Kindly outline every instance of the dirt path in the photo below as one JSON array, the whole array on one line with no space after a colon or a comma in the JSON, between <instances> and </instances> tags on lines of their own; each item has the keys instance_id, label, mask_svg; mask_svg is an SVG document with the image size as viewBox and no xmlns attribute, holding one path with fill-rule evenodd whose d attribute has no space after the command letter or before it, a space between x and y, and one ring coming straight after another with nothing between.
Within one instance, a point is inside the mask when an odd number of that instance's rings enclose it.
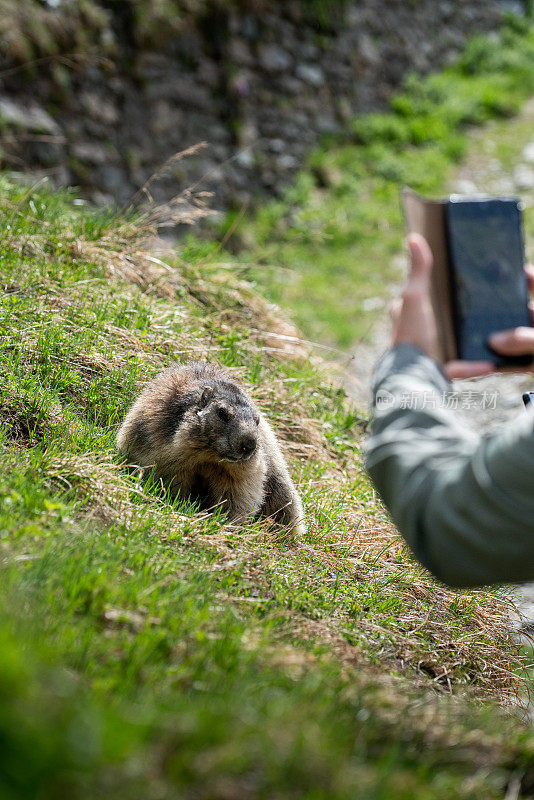
<instances>
[{"instance_id":1,"label":"dirt path","mask_svg":"<svg viewBox=\"0 0 534 800\"><path fill-rule=\"evenodd\" d=\"M523 199L527 256L534 263L534 97L525 106L520 115L510 120L494 122L472 132L468 155L451 176L447 191L452 193L505 195L516 194ZM521 394L528 389L534 390L534 375L511 376L507 375L495 375L480 379L456 382L455 387L461 399L471 397L471 401L462 403L461 412L470 425L481 431L488 431L505 421L523 412ZM347 388L358 404L365 407L369 401L371 376L374 363L388 345L389 333L389 322L385 313L374 328L371 342L358 346L354 353L353 365L347 378ZM521 620L515 620L516 625L534 625L534 583L521 587L519 594ZM400 285L389 288L390 297L400 293ZM399 255L403 259L406 272L406 257Z\"/></svg>"}]
</instances>

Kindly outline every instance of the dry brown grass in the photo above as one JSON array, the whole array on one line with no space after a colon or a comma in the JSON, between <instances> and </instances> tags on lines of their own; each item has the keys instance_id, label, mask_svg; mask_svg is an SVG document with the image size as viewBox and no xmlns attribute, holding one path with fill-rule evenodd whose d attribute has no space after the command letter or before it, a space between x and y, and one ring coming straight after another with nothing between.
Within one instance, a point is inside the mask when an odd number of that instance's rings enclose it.
<instances>
[{"instance_id":1,"label":"dry brown grass","mask_svg":"<svg viewBox=\"0 0 534 800\"><path fill-rule=\"evenodd\" d=\"M77 399L81 402L95 375L112 374L134 357L141 366L137 387L170 360L193 358L224 362L225 334L242 324L258 321L249 337L239 342L244 362L229 369L245 380L251 361L261 358L263 378L248 387L276 428L306 501L308 533L304 541L293 541L257 522L240 530L226 524L214 527L205 513L192 517L173 511L163 499L130 476L114 460L113 454L51 455L47 465L50 482L86 499L84 519L132 525L140 512L140 499L154 520L154 535L162 538L181 534L179 547L211 547L216 554L217 569L229 570L236 559L243 565L247 588L236 592L235 602L266 604L272 600L287 617L287 636L293 640L314 640L334 651L348 668L376 670L400 672L445 694L470 682L478 694L507 703L515 699L522 681L516 676L522 660L510 626L510 597L486 591L459 593L446 589L415 565L362 474L361 462L349 451L348 455L327 439L324 420L314 410L308 385L288 376L278 367L288 355L297 364L309 355L307 345L299 343L290 353L265 345L265 331L287 330L287 321L253 291L230 266L184 264L176 256L166 262L150 249L154 230L125 219L117 234L104 230L98 240L85 239L66 229L65 247L69 260L97 264L110 281L95 278L94 289L102 303L111 294L132 304L141 297L151 310L151 325L142 338L129 328L106 321L100 326L90 352L77 348L56 356L80 377ZM88 324L84 312L89 300L84 281L60 289L43 274L37 286L20 275L20 286L4 281L4 291L32 291L38 293L39 324L76 331ZM52 246L45 227L35 236L11 240L9 245L38 260L52 259ZM19 343L24 368L31 371L39 361L35 325L23 331ZM317 374L316 394L329 379L324 366ZM299 608L299 592L312 599ZM388 601L396 601L395 612L388 611ZM177 300L176 285L184 291ZM214 329L221 341L213 340Z\"/></svg>"},{"instance_id":2,"label":"dry brown grass","mask_svg":"<svg viewBox=\"0 0 534 800\"><path fill-rule=\"evenodd\" d=\"M438 693L451 693L463 684L472 683L478 696L492 697L505 704L518 702L518 691L523 693L527 686L518 675L519 648L512 642L508 598L481 590L459 594L437 583L414 563L377 502L375 508L347 502L342 485L347 476L333 469L321 482L321 492L307 509L309 533L305 541L288 540L284 535L257 523L244 529L223 523L214 534L206 512L191 517L171 510L163 497L146 490L141 479L134 483L111 457L97 460L91 455L52 457L47 467L51 482L78 493L87 500L86 518L106 523L134 524L140 512L139 500L143 501L156 523L154 534L164 540L189 530L180 540L179 548L211 547L216 554L216 569L233 570L237 561L244 566L248 589L241 601L262 604L273 595L273 575L309 576L311 592L317 577L326 575L325 583L352 582L356 588L364 584L376 585L384 594L391 590L402 602L404 612L392 625L389 615L374 612L358 617L357 630L360 642L354 645L354 622L345 604L319 620L288 607L286 633L292 641L300 639L323 644L337 654L347 668L402 673L428 685L428 678ZM341 514L326 532L317 522L322 496L329 498L329 504L345 503ZM380 666L371 667L369 651Z\"/></svg>"}]
</instances>

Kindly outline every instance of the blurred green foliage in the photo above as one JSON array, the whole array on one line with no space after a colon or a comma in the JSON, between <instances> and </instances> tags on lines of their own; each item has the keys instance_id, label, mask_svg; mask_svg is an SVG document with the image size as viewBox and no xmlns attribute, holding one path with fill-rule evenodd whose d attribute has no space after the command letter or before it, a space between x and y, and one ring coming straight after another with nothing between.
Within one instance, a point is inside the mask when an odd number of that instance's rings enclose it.
<instances>
[{"instance_id":1,"label":"blurred green foliage","mask_svg":"<svg viewBox=\"0 0 534 800\"><path fill-rule=\"evenodd\" d=\"M346 348L368 336L383 298L388 296L388 286L400 280L396 258L402 249L403 229L398 190L406 184L425 194L444 193L451 167L464 156L469 128L492 119L512 116L534 91L534 31L525 17L508 16L499 35L475 35L456 64L444 71L424 77L409 75L402 90L392 97L389 110L359 116L352 125L352 144L339 137L328 137L310 156L307 164L283 198L260 207L254 222L245 221L236 227L245 251L240 257L244 263L255 264L247 274L277 303L291 309L306 337ZM232 225L236 216L230 214L224 230Z\"/></svg>"}]
</instances>

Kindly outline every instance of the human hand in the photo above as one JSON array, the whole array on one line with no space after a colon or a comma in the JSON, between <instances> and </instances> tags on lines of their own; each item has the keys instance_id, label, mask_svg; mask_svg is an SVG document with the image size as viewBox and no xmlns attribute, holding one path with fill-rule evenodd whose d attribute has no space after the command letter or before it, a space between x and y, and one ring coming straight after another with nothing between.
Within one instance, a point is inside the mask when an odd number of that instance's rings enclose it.
<instances>
[{"instance_id":1,"label":"human hand","mask_svg":"<svg viewBox=\"0 0 534 800\"><path fill-rule=\"evenodd\" d=\"M407 241L411 259L411 267L402 296L391 308L393 327L392 346L401 343L411 343L433 358L438 359L438 349L437 328L430 298L430 278L433 262L432 252L425 238L419 234L413 233L408 236ZM449 378L464 378L485 375L494 371L496 366L490 361L465 361L460 360L448 362L444 367ZM532 348L534 353L534 336ZM534 270L532 278L534 283Z\"/></svg>"},{"instance_id":2,"label":"human hand","mask_svg":"<svg viewBox=\"0 0 534 800\"><path fill-rule=\"evenodd\" d=\"M489 342L492 348L498 353L505 356L534 355L534 327L528 327L527 326L496 332L490 337ZM528 286L530 293L534 295L534 265L526 264L525 269ZM534 325L534 308L530 307L531 325ZM533 365L527 365L522 371L533 371ZM512 368L512 371L517 371L517 368Z\"/></svg>"}]
</instances>

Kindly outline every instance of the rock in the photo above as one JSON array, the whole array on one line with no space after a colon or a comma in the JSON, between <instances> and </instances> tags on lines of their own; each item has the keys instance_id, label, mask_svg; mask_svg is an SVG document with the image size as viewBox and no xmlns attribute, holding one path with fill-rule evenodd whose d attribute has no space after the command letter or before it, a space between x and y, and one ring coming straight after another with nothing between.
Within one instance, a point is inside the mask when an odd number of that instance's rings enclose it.
<instances>
[{"instance_id":1,"label":"rock","mask_svg":"<svg viewBox=\"0 0 534 800\"><path fill-rule=\"evenodd\" d=\"M24 157L27 159L29 155L31 160L36 162L46 168L55 168L62 158L64 153L64 142L55 140L49 141L43 141L39 140L30 143L25 149Z\"/></svg>"},{"instance_id":2,"label":"rock","mask_svg":"<svg viewBox=\"0 0 534 800\"><path fill-rule=\"evenodd\" d=\"M168 70L168 59L166 55L162 53L157 53L150 51L144 51L137 56L135 65L137 74L145 80L151 80L156 79L164 75Z\"/></svg>"},{"instance_id":3,"label":"rock","mask_svg":"<svg viewBox=\"0 0 534 800\"><path fill-rule=\"evenodd\" d=\"M339 131L339 125L334 116L327 113L319 113L316 117L315 123L318 131L322 134L331 134L335 133Z\"/></svg>"},{"instance_id":4,"label":"rock","mask_svg":"<svg viewBox=\"0 0 534 800\"><path fill-rule=\"evenodd\" d=\"M114 198L111 194L102 192L97 189L89 191L89 196L92 202L96 205L100 207L109 207L114 205Z\"/></svg>"},{"instance_id":5,"label":"rock","mask_svg":"<svg viewBox=\"0 0 534 800\"><path fill-rule=\"evenodd\" d=\"M516 189L514 182L511 178L504 176L496 181L494 185L494 191L499 194L504 195L510 195L514 193Z\"/></svg>"},{"instance_id":6,"label":"rock","mask_svg":"<svg viewBox=\"0 0 534 800\"><path fill-rule=\"evenodd\" d=\"M525 147L522 154L523 158L526 162L534 162L534 140Z\"/></svg>"},{"instance_id":7,"label":"rock","mask_svg":"<svg viewBox=\"0 0 534 800\"><path fill-rule=\"evenodd\" d=\"M286 0L285 7L285 11L291 19L295 22L299 23L302 21L303 13L303 8L302 3L297 0Z\"/></svg>"},{"instance_id":8,"label":"rock","mask_svg":"<svg viewBox=\"0 0 534 800\"><path fill-rule=\"evenodd\" d=\"M238 141L241 148L247 148L254 144L259 139L259 134L256 122L252 119L245 119L238 133Z\"/></svg>"},{"instance_id":9,"label":"rock","mask_svg":"<svg viewBox=\"0 0 534 800\"><path fill-rule=\"evenodd\" d=\"M59 175L62 170L65 175L63 160L65 155L65 138L60 127L50 115L34 100L16 101L3 96L0 100L0 129L4 129L2 152L2 159L5 165L24 164L29 166L51 168Z\"/></svg>"},{"instance_id":10,"label":"rock","mask_svg":"<svg viewBox=\"0 0 534 800\"><path fill-rule=\"evenodd\" d=\"M215 26L194 9L206 3L185 3L182 24L157 47L129 38L126 31L110 32L115 66L88 62L72 73L68 86L54 86L48 69L36 70L30 81L25 73L4 80L0 93L0 124L4 124L3 156L5 163L31 170L49 166L55 176L77 177L87 191L96 190L99 201L125 196L133 184L139 185L175 153L204 140L211 146L176 165L176 172L154 191L163 201L176 191L177 180L191 186L208 168L217 193L212 205L220 208L240 197L278 194L321 135L350 130L355 114L382 109L408 70L438 68L456 55L470 33L499 29L502 4L495 0L479 3L444 0L389 3L385 0L352 0L332 9L323 25L304 0L286 0L284 4L255 0L251 3L223 3ZM523 154L523 164L516 177L519 188L534 199L534 140ZM40 0L46 5L57 1L57 24L70 0ZM226 178L221 181L216 164L220 164ZM512 181L500 171L494 179ZM48 113L48 107L58 107L57 117ZM518 191L513 180L506 193ZM101 44L108 34L102 30ZM471 194L474 187L462 187Z\"/></svg>"},{"instance_id":11,"label":"rock","mask_svg":"<svg viewBox=\"0 0 534 800\"><path fill-rule=\"evenodd\" d=\"M299 165L298 159L291 155L287 153L278 156L277 163L280 169L285 170L291 170L296 169Z\"/></svg>"},{"instance_id":12,"label":"rock","mask_svg":"<svg viewBox=\"0 0 534 800\"><path fill-rule=\"evenodd\" d=\"M103 97L101 93L96 91L85 91L80 95L80 100L83 110L94 120L113 126L118 124L120 120L119 112L113 103L109 100Z\"/></svg>"},{"instance_id":13,"label":"rock","mask_svg":"<svg viewBox=\"0 0 534 800\"><path fill-rule=\"evenodd\" d=\"M229 46L229 54L231 59L240 65L250 66L255 62L250 48L248 44L237 36L231 39Z\"/></svg>"},{"instance_id":14,"label":"rock","mask_svg":"<svg viewBox=\"0 0 534 800\"><path fill-rule=\"evenodd\" d=\"M282 153L286 147L286 144L284 140L279 138L275 138L268 141L268 147L272 152L277 153Z\"/></svg>"},{"instance_id":15,"label":"rock","mask_svg":"<svg viewBox=\"0 0 534 800\"><path fill-rule=\"evenodd\" d=\"M237 96L242 99L247 98L251 93L251 83L250 78L245 72L239 72L230 80L229 84Z\"/></svg>"},{"instance_id":16,"label":"rock","mask_svg":"<svg viewBox=\"0 0 534 800\"><path fill-rule=\"evenodd\" d=\"M320 67L308 64L298 64L296 68L296 76L313 87L321 87L324 83L324 75L322 70Z\"/></svg>"},{"instance_id":17,"label":"rock","mask_svg":"<svg viewBox=\"0 0 534 800\"><path fill-rule=\"evenodd\" d=\"M292 75L282 75L279 80L279 85L281 90L287 94L292 95L298 95L304 90L304 86L301 80L298 79Z\"/></svg>"},{"instance_id":18,"label":"rock","mask_svg":"<svg viewBox=\"0 0 534 800\"><path fill-rule=\"evenodd\" d=\"M359 38L358 43L358 48L361 58L368 64L372 66L378 66L381 57L379 49L370 36L366 33L362 33Z\"/></svg>"},{"instance_id":19,"label":"rock","mask_svg":"<svg viewBox=\"0 0 534 800\"><path fill-rule=\"evenodd\" d=\"M515 185L518 190L530 190L534 189L534 170L526 164L518 164L514 171L514 181Z\"/></svg>"},{"instance_id":20,"label":"rock","mask_svg":"<svg viewBox=\"0 0 534 800\"><path fill-rule=\"evenodd\" d=\"M362 17L364 12L362 8L360 8L358 3L358 5L350 5L346 10L345 17L345 21L346 25L354 28L358 30L361 29L363 20Z\"/></svg>"},{"instance_id":21,"label":"rock","mask_svg":"<svg viewBox=\"0 0 534 800\"><path fill-rule=\"evenodd\" d=\"M224 169L218 164L205 164L206 180L213 184L222 183L225 178Z\"/></svg>"},{"instance_id":22,"label":"rock","mask_svg":"<svg viewBox=\"0 0 534 800\"><path fill-rule=\"evenodd\" d=\"M265 171L262 175L262 182L264 186L270 189L276 186L277 182L277 178L275 173L271 171Z\"/></svg>"},{"instance_id":23,"label":"rock","mask_svg":"<svg viewBox=\"0 0 534 800\"><path fill-rule=\"evenodd\" d=\"M243 21L243 32L246 37L251 40L257 39L258 35L258 26L256 17L252 14L246 14Z\"/></svg>"},{"instance_id":24,"label":"rock","mask_svg":"<svg viewBox=\"0 0 534 800\"><path fill-rule=\"evenodd\" d=\"M94 165L100 165L104 164L112 158L118 159L118 154L115 152L110 152L110 149L96 142L80 142L72 145L71 152L74 157L82 162Z\"/></svg>"},{"instance_id":25,"label":"rock","mask_svg":"<svg viewBox=\"0 0 534 800\"><path fill-rule=\"evenodd\" d=\"M211 124L210 124L208 132L206 136L207 141L211 142L224 143L229 143L231 139L231 134L226 126L219 122L215 121Z\"/></svg>"},{"instance_id":26,"label":"rock","mask_svg":"<svg viewBox=\"0 0 534 800\"><path fill-rule=\"evenodd\" d=\"M172 130L176 128L176 120L174 114L174 104L166 100L162 99L157 101L153 104L152 118L150 122L150 130L154 135L159 136L169 134Z\"/></svg>"},{"instance_id":27,"label":"rock","mask_svg":"<svg viewBox=\"0 0 534 800\"><path fill-rule=\"evenodd\" d=\"M123 201L133 194L133 188L129 182L127 176L120 166L106 165L97 168L94 180L94 185L99 187L105 192L111 194L119 199L119 201Z\"/></svg>"},{"instance_id":28,"label":"rock","mask_svg":"<svg viewBox=\"0 0 534 800\"><path fill-rule=\"evenodd\" d=\"M276 44L265 44L259 46L258 51L259 62L262 68L270 72L282 72L289 69L292 65L292 60L289 54Z\"/></svg>"},{"instance_id":29,"label":"rock","mask_svg":"<svg viewBox=\"0 0 534 800\"><path fill-rule=\"evenodd\" d=\"M254 156L250 149L245 149L237 151L234 161L240 166L249 169L254 166L255 161Z\"/></svg>"},{"instance_id":30,"label":"rock","mask_svg":"<svg viewBox=\"0 0 534 800\"><path fill-rule=\"evenodd\" d=\"M504 11L516 15L522 16L525 10L524 3L519 0L497 0L498 3Z\"/></svg>"},{"instance_id":31,"label":"rock","mask_svg":"<svg viewBox=\"0 0 534 800\"><path fill-rule=\"evenodd\" d=\"M302 57L308 60L313 61L318 60L320 56L320 52L318 47L310 42L305 42L300 49L300 53Z\"/></svg>"},{"instance_id":32,"label":"rock","mask_svg":"<svg viewBox=\"0 0 534 800\"><path fill-rule=\"evenodd\" d=\"M292 114L291 118L293 124L302 127L309 127L311 123L310 117L303 112L299 110L295 110Z\"/></svg>"},{"instance_id":33,"label":"rock","mask_svg":"<svg viewBox=\"0 0 534 800\"><path fill-rule=\"evenodd\" d=\"M208 111L213 112L213 97L204 86L200 86L184 74L180 79L173 77L171 84L171 88L168 97L181 105L188 105Z\"/></svg>"},{"instance_id":34,"label":"rock","mask_svg":"<svg viewBox=\"0 0 534 800\"><path fill-rule=\"evenodd\" d=\"M165 80L151 82L147 85L146 90L147 98L151 103L157 100L161 100L208 111L212 111L213 107L213 100L212 96L205 86L202 86L197 83L189 76L177 73L168 74Z\"/></svg>"},{"instance_id":35,"label":"rock","mask_svg":"<svg viewBox=\"0 0 534 800\"><path fill-rule=\"evenodd\" d=\"M230 157L230 153L225 145L217 144L211 145L210 141L210 150L214 158L221 162L225 162Z\"/></svg>"},{"instance_id":36,"label":"rock","mask_svg":"<svg viewBox=\"0 0 534 800\"><path fill-rule=\"evenodd\" d=\"M250 183L250 177L243 169L235 168L235 160L232 166L227 167L226 171L226 179L231 185L240 189L246 188Z\"/></svg>"},{"instance_id":37,"label":"rock","mask_svg":"<svg viewBox=\"0 0 534 800\"><path fill-rule=\"evenodd\" d=\"M476 195L478 191L476 184L472 180L466 179L459 179L456 183L455 187L456 193L460 194L471 195Z\"/></svg>"},{"instance_id":38,"label":"rock","mask_svg":"<svg viewBox=\"0 0 534 800\"><path fill-rule=\"evenodd\" d=\"M0 119L3 123L23 130L54 136L61 136L61 130L58 125L54 120L43 108L33 101L23 103L16 102L7 96L0 99Z\"/></svg>"},{"instance_id":39,"label":"rock","mask_svg":"<svg viewBox=\"0 0 534 800\"><path fill-rule=\"evenodd\" d=\"M365 298L361 303L362 310L366 312L379 309L384 307L386 302L383 297L376 296L376 297Z\"/></svg>"},{"instance_id":40,"label":"rock","mask_svg":"<svg viewBox=\"0 0 534 800\"><path fill-rule=\"evenodd\" d=\"M303 96L299 97L299 108L308 113L312 119L317 111L321 106L315 93L310 92Z\"/></svg>"},{"instance_id":41,"label":"rock","mask_svg":"<svg viewBox=\"0 0 534 800\"><path fill-rule=\"evenodd\" d=\"M202 60L197 73L197 79L208 87L213 90L217 90L221 82L221 74L220 65L215 61L206 58Z\"/></svg>"},{"instance_id":42,"label":"rock","mask_svg":"<svg viewBox=\"0 0 534 800\"><path fill-rule=\"evenodd\" d=\"M165 51L166 55L171 57L175 64L182 64L185 72L190 72L198 66L202 60L205 54L205 42L199 30L197 30L191 25L185 25L180 33L176 34L169 42L168 46Z\"/></svg>"}]
</instances>

